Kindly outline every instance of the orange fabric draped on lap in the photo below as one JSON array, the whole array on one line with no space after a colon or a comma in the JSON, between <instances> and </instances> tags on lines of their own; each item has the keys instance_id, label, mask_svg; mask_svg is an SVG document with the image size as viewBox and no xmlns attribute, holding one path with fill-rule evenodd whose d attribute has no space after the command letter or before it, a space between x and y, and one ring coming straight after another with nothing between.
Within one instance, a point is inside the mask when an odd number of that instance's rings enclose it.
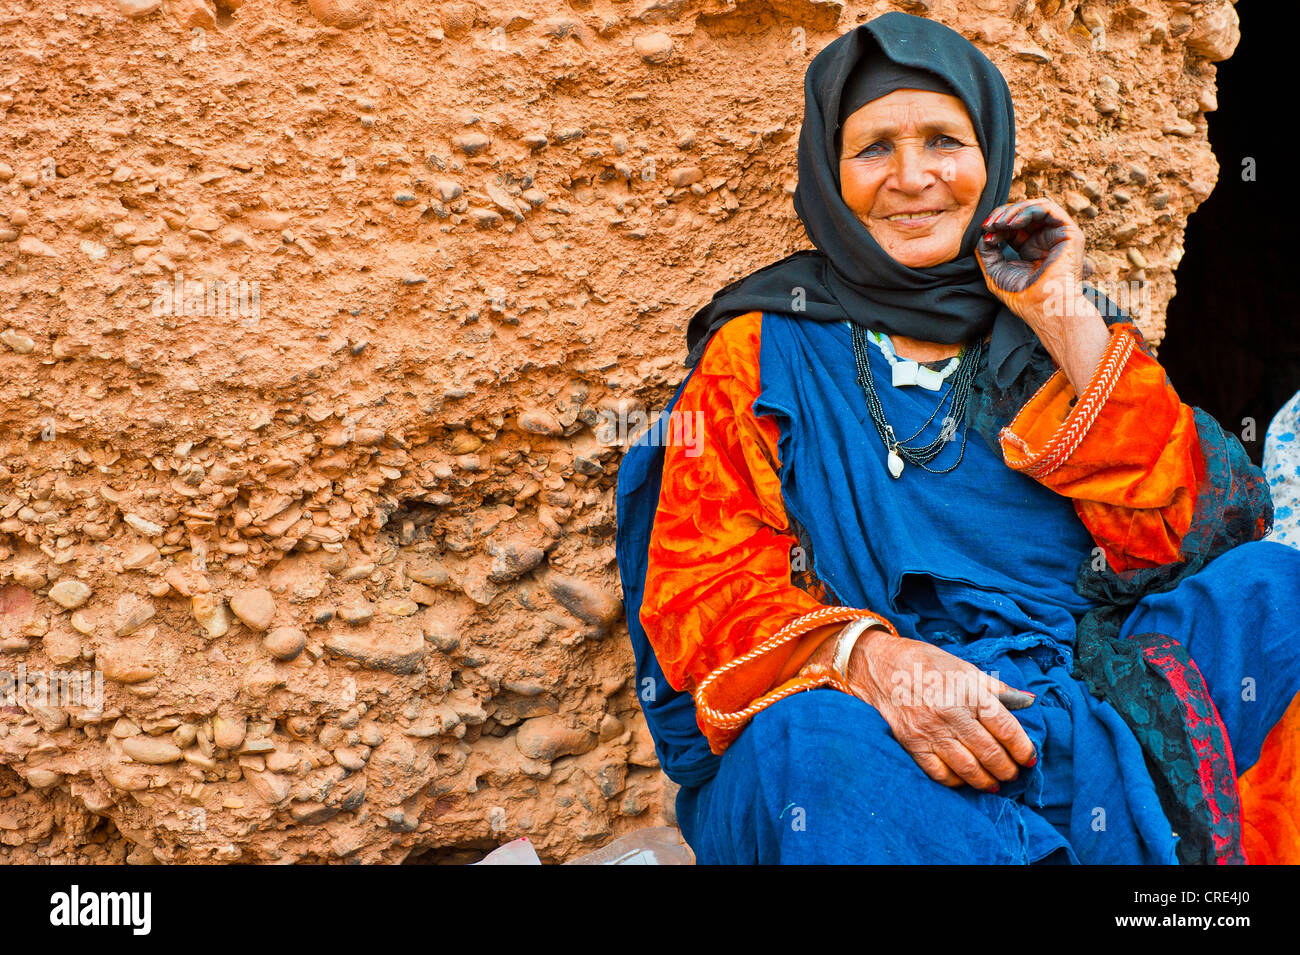
<instances>
[{"instance_id":1,"label":"orange fabric draped on lap","mask_svg":"<svg viewBox=\"0 0 1300 955\"><path fill-rule=\"evenodd\" d=\"M1251 864L1300 864L1300 693L1292 701L1284 716L1272 729L1266 738L1258 762L1239 777L1238 785L1243 817L1243 846Z\"/></svg>"}]
</instances>

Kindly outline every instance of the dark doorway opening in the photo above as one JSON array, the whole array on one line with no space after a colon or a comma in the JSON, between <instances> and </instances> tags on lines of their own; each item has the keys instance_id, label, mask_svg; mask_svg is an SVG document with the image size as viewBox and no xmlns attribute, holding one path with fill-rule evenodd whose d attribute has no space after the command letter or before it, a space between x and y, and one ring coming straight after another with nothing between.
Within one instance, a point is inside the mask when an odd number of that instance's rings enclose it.
<instances>
[{"instance_id":1,"label":"dark doorway opening","mask_svg":"<svg viewBox=\"0 0 1300 955\"><path fill-rule=\"evenodd\" d=\"M1220 178L1208 200L1190 218L1184 241L1185 254L1176 272L1177 292L1168 310L1165 336L1159 347L1159 358L1184 403L1203 408L1240 439L1256 465L1261 463L1267 426L1276 412L1300 387L1300 267L1293 260L1298 244L1291 230L1291 172L1295 169L1296 110L1288 101L1294 94L1286 69L1295 62L1294 27L1300 24L1300 13L1293 5L1241 0L1236 6L1242 22L1242 39L1232 58L1218 65L1218 110L1208 114L1210 142L1220 165ZM1253 160L1253 180L1243 175L1251 166Z\"/></svg>"}]
</instances>

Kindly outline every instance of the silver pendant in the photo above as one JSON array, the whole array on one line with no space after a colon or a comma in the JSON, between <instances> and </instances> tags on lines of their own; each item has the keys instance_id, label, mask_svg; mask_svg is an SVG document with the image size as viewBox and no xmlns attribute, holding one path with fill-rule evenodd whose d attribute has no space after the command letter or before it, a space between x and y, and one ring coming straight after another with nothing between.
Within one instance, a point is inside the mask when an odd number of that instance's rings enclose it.
<instances>
[{"instance_id":1,"label":"silver pendant","mask_svg":"<svg viewBox=\"0 0 1300 955\"><path fill-rule=\"evenodd\" d=\"M889 472L894 479L899 478L904 468L904 461L896 451L891 449L888 454L887 463Z\"/></svg>"}]
</instances>

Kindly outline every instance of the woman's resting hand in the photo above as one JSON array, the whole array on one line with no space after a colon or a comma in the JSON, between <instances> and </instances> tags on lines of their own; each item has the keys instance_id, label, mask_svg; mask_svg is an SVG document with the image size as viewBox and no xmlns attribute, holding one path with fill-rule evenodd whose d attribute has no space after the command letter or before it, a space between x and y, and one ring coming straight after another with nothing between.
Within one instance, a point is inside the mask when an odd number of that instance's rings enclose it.
<instances>
[{"instance_id":1,"label":"woman's resting hand","mask_svg":"<svg viewBox=\"0 0 1300 955\"><path fill-rule=\"evenodd\" d=\"M997 791L1000 782L1016 779L1020 765L1033 766L1037 759L1032 742L999 695L1018 709L1032 701L1032 695L1012 688L965 661L929 643L894 636L883 629L871 629L860 638L850 657L845 678L856 695L877 709L889 725L895 738L931 778L951 788L965 783L985 792Z\"/></svg>"}]
</instances>

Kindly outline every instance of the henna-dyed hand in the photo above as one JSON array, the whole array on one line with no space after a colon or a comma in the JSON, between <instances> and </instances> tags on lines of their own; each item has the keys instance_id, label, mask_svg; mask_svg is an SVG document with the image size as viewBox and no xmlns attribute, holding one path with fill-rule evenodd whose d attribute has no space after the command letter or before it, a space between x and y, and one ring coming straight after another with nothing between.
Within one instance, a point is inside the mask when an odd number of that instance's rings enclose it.
<instances>
[{"instance_id":1,"label":"henna-dyed hand","mask_svg":"<svg viewBox=\"0 0 1300 955\"><path fill-rule=\"evenodd\" d=\"M864 633L854 648L844 677L854 694L871 705L882 715L898 742L929 777L950 788L967 784L986 792L996 792L1000 783L1017 778L1020 766L1033 766L1038 759L1032 742L1010 710L1023 708L1035 702L1034 695L1015 689L940 648L873 628ZM811 659L829 664L836 640L829 638ZM916 675L921 674L921 685L915 685Z\"/></svg>"},{"instance_id":2,"label":"henna-dyed hand","mask_svg":"<svg viewBox=\"0 0 1300 955\"><path fill-rule=\"evenodd\" d=\"M1073 317L1080 292L1080 282L1085 276L1085 238L1081 229L1057 203L1044 197L1007 204L994 210L984 224L985 233L975 248L989 290L1040 335L1051 334ZM1010 244L1021 257L1020 261L1005 258L1003 243Z\"/></svg>"}]
</instances>

